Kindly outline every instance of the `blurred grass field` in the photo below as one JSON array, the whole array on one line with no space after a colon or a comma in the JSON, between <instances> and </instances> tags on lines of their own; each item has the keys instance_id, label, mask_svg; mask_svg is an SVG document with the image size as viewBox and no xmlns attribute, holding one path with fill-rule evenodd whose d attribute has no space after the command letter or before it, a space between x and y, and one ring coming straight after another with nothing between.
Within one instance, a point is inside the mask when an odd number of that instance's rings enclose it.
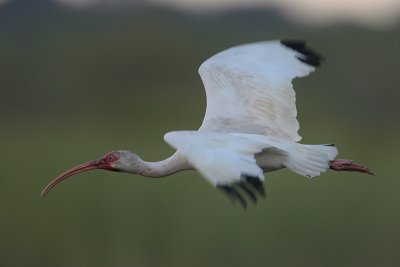
<instances>
[{"instance_id":1,"label":"blurred grass field","mask_svg":"<svg viewBox=\"0 0 400 267\"><path fill-rule=\"evenodd\" d=\"M398 175L399 137L400 27L379 31L344 25L321 27L301 26L261 15L253 16L250 11L217 17L192 17L173 11L147 8L137 11L115 13L64 10L53 6L46 17L41 9L20 14L17 7L6 11L21 16L16 18L0 10L0 91L1 146L0 213L0 266L305 266L396 266L400 264L400 181ZM173 130L195 129L200 125L205 109L205 94L196 70L201 62L214 53L236 44L277 38L306 39L312 47L327 58L326 64L312 76L295 81L299 119L304 143L335 143L340 151L340 157L353 159L371 167L378 175L374 177L359 174L329 172L314 180L307 180L287 170L266 174L267 199L245 211L234 205L195 172L183 172L164 179L150 179L126 174L98 171L84 173L60 184L44 199L39 197L41 189L59 173L79 163L99 157L107 151L121 149L133 150L146 160L160 160L174 152L163 140L164 133Z\"/></svg>"}]
</instances>

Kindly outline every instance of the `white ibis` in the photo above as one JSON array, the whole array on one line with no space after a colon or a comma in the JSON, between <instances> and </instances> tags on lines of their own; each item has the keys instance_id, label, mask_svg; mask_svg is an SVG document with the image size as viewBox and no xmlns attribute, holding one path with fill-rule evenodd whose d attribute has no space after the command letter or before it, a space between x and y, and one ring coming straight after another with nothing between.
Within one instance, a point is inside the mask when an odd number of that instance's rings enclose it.
<instances>
[{"instance_id":1,"label":"white ibis","mask_svg":"<svg viewBox=\"0 0 400 267\"><path fill-rule=\"evenodd\" d=\"M329 168L336 171L353 171L370 174L375 174L366 167L349 160L335 159L338 153L337 148L332 144L306 145L298 143L302 138L298 135L299 124L296 118L295 93L291 82L294 78L307 76L319 66L323 60L321 56L305 46L305 42L276 40L246 44L227 49L211 57L200 66L199 71L206 90L207 107L203 123L197 131L176 131L167 133L164 137L165 141L177 150L171 157L159 162L146 162L130 151L114 151L107 153L99 159L79 165L61 174L45 187L41 195L46 196L53 187L66 178L88 170L99 169L124 172L150 177L164 177L183 170L198 170L209 183L225 192L234 201L246 206L246 200L242 194L246 195L255 203L259 195L264 196L264 172L287 168L300 175L311 178L318 176Z\"/></svg>"}]
</instances>

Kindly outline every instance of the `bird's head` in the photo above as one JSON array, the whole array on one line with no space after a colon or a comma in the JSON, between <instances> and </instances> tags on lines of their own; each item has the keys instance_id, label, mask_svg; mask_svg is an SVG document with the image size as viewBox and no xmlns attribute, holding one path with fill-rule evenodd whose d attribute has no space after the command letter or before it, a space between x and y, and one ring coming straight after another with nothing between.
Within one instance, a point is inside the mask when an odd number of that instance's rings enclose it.
<instances>
[{"instance_id":1,"label":"bird's head","mask_svg":"<svg viewBox=\"0 0 400 267\"><path fill-rule=\"evenodd\" d=\"M43 190L41 193L41 196L45 197L52 188L65 179L69 177L77 174L83 172L96 169L101 169L110 171L125 172L131 172L132 164L139 159L137 155L131 152L127 151L119 150L121 151L112 151L107 153L99 159L87 162L76 166L72 168L61 174L50 182Z\"/></svg>"}]
</instances>

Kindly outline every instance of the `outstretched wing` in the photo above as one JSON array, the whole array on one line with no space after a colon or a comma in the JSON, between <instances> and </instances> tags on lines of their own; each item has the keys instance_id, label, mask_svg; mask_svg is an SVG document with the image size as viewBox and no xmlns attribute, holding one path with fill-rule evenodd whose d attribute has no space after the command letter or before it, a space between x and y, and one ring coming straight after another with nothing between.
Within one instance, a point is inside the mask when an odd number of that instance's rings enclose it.
<instances>
[{"instance_id":1,"label":"outstretched wing","mask_svg":"<svg viewBox=\"0 0 400 267\"><path fill-rule=\"evenodd\" d=\"M296 118L297 114L295 103L295 94L291 81L297 77L303 77L311 73L315 68L321 64L322 59L318 54L307 48L303 42L280 41L268 41L242 45L225 50L211 57L200 66L199 72L205 87L207 98L207 109L200 131L229 132L260 134L284 140L298 141L302 138L298 134L299 124Z\"/></svg>"}]
</instances>

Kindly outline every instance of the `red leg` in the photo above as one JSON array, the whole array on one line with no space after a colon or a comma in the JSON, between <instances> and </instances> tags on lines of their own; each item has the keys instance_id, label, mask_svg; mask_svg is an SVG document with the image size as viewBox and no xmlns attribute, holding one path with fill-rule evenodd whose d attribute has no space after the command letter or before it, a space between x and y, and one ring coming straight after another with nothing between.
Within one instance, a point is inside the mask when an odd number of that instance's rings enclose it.
<instances>
[{"instance_id":1,"label":"red leg","mask_svg":"<svg viewBox=\"0 0 400 267\"><path fill-rule=\"evenodd\" d=\"M330 163L330 169L337 171L353 171L370 174L371 175L377 175L373 172L367 167L363 165L355 163L351 160L343 159L338 159L336 160L332 160Z\"/></svg>"}]
</instances>

